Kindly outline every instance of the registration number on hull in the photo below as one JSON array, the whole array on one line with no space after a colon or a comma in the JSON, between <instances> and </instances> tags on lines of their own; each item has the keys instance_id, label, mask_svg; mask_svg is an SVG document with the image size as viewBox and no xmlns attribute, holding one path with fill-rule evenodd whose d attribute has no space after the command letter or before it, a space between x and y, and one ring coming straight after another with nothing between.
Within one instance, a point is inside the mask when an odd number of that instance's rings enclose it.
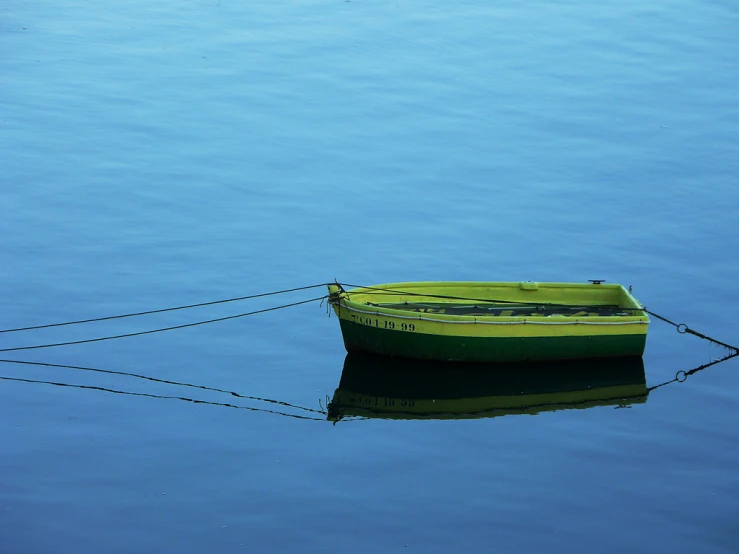
<instances>
[{"instance_id":1,"label":"registration number on hull","mask_svg":"<svg viewBox=\"0 0 739 554\"><path fill-rule=\"evenodd\" d=\"M395 330L408 331L412 332L416 330L415 324L402 322L397 324L395 322L386 319L382 320L366 316L351 314L350 315L353 321L360 324L388 330Z\"/></svg>"}]
</instances>

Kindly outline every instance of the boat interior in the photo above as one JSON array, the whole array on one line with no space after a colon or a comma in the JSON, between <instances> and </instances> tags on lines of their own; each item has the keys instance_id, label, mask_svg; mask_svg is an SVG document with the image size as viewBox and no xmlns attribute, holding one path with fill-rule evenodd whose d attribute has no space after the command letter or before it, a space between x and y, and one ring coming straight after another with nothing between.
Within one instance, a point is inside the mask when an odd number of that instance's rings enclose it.
<instances>
[{"instance_id":1,"label":"boat interior","mask_svg":"<svg viewBox=\"0 0 739 554\"><path fill-rule=\"evenodd\" d=\"M644 315L642 306L621 285L522 282L516 283L401 283L356 289L346 292L351 300L368 306L419 313L430 313L465 316L536 317L558 316L573 317L619 317Z\"/></svg>"}]
</instances>

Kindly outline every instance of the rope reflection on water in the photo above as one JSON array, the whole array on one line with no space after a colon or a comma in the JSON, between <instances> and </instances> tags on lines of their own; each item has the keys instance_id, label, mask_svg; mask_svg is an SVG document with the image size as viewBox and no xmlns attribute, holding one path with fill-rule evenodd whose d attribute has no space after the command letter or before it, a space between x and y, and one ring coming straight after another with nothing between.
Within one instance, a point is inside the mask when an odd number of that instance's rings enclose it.
<instances>
[{"instance_id":1,"label":"rope reflection on water","mask_svg":"<svg viewBox=\"0 0 739 554\"><path fill-rule=\"evenodd\" d=\"M106 387L47 380L5 376L0 376L0 380L59 386L131 396L171 400L178 400L190 403L231 408L255 412L260 412L303 420L325 421L325 417L296 414L283 411L199 399L176 395L163 395L151 393L127 391ZM156 378L136 373L89 367L18 360L0 359L2 363L58 368L122 376L175 386L193 388L225 394L242 399L273 404L294 410L308 412L325 416L325 411L306 407L274 399L246 395L235 392L208 386Z\"/></svg>"}]
</instances>

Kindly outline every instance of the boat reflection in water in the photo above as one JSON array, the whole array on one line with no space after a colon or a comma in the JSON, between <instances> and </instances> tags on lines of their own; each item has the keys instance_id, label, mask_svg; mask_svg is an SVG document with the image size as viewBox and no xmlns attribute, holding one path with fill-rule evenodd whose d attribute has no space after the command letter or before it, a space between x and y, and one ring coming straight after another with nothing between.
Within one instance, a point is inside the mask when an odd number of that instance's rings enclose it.
<instances>
[{"instance_id":1,"label":"boat reflection in water","mask_svg":"<svg viewBox=\"0 0 739 554\"><path fill-rule=\"evenodd\" d=\"M392 419L472 419L514 414L535 414L545 411L588 408L598 406L622 406L646 402L648 393L642 357L636 357L533 364L461 364L393 358L365 353L352 352L347 355L340 382L328 407L328 419L335 422L346 416L357 416Z\"/></svg>"}]
</instances>

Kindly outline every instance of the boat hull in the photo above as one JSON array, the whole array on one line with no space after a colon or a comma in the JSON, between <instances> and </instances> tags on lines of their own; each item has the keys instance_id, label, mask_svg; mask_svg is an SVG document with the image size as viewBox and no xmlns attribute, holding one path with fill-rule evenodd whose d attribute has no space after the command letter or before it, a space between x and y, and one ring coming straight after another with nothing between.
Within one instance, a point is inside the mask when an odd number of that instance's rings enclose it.
<instances>
[{"instance_id":1,"label":"boat hull","mask_svg":"<svg viewBox=\"0 0 739 554\"><path fill-rule=\"evenodd\" d=\"M646 334L617 334L601 335L593 334L557 336L489 336L447 335L401 332L373 327L341 319L340 324L346 350L350 352L361 351L390 356L415 359L475 362L523 362L640 356L645 352Z\"/></svg>"},{"instance_id":2,"label":"boat hull","mask_svg":"<svg viewBox=\"0 0 739 554\"><path fill-rule=\"evenodd\" d=\"M397 303L388 308L376 303L363 302L370 293L331 289L333 309L338 316L345 346L348 352L358 351L411 359L470 362L528 362L641 356L645 350L648 319L644 313L626 312L627 315L603 317L592 311L573 316L537 316L535 312L526 316L515 317L495 315L461 316L452 315L439 304L439 310L416 312L397 308ZM638 310L642 306L619 285L606 285L552 284L553 290L563 298L565 293L582 300L589 287L600 287L597 293L621 299L620 304L631 303L634 307L622 309ZM454 288L438 284L432 288L429 284L400 283L392 285L381 285L379 290L399 289L410 291L432 290L441 297L438 291L464 291L461 283L453 283ZM509 295L521 293L514 283L492 283L487 289L479 283L472 283L469 292L479 297L485 291L499 296L511 289ZM537 291L542 290L552 298L552 292L537 284L537 288L523 298L535 300ZM590 303L599 299L591 295Z\"/></svg>"}]
</instances>

